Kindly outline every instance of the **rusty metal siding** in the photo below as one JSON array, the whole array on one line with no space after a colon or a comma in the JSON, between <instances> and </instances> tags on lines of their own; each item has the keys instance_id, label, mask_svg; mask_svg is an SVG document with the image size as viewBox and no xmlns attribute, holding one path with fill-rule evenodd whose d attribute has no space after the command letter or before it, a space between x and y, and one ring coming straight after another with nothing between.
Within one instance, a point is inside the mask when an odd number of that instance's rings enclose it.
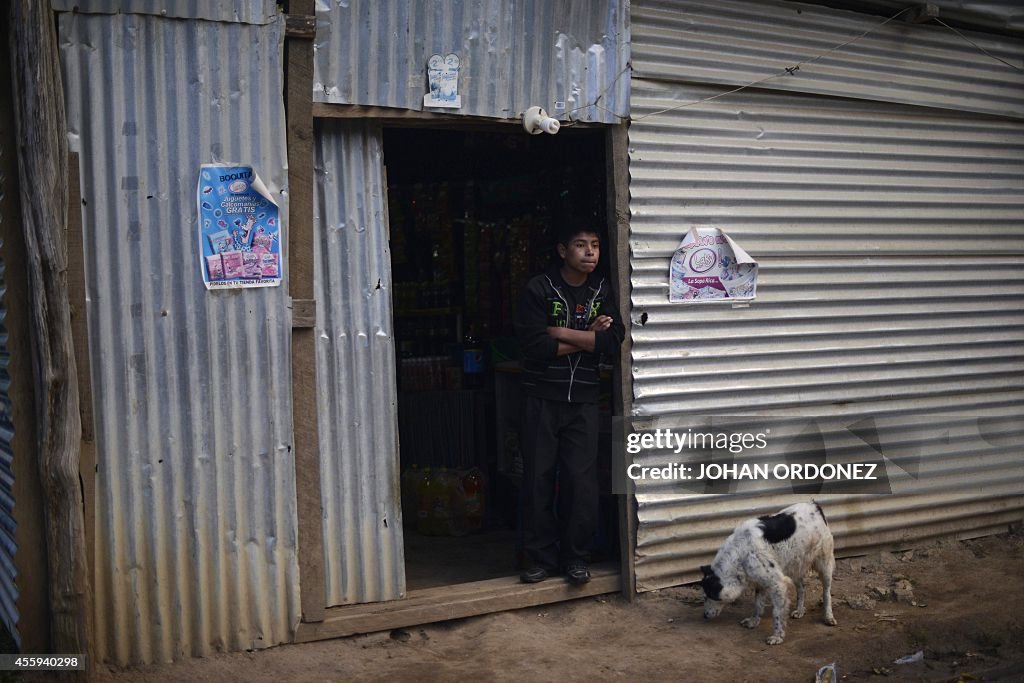
<instances>
[{"instance_id":1,"label":"rusty metal siding","mask_svg":"<svg viewBox=\"0 0 1024 683\"><path fill-rule=\"evenodd\" d=\"M627 4L621 0L437 0L430 2L355 0L343 3L318 3L314 99L318 102L371 105L423 111L423 96L426 92L426 62L432 54L458 53L462 62L459 80L462 109L438 110L443 113L498 118L517 118L529 106L540 105L553 116L566 120L565 113L572 111L572 119L613 123L628 114L629 29ZM565 102L562 110L555 102Z\"/></svg>"},{"instance_id":2,"label":"rusty metal siding","mask_svg":"<svg viewBox=\"0 0 1024 683\"><path fill-rule=\"evenodd\" d=\"M632 325L633 408L637 415L706 414L813 415L866 412L893 416L922 450L921 477L900 480L893 496L830 496L823 501L842 553L911 543L928 537L987 534L1024 517L1024 473L1018 457L1022 426L1011 436L968 452L940 445L912 428L919 420L949 412L955 419L1020 419L1024 404L1024 123L1013 119L845 99L754 90L644 118L645 114L722 92L722 87L633 80L633 122L629 130L632 294L633 320L647 313L646 323ZM779 508L798 498L779 489L732 496L686 495L647 485L638 490L637 589L647 590L696 579L697 571L740 520ZM691 224L713 224L725 230L760 263L758 299L747 308L668 304L669 257Z\"/></svg>"},{"instance_id":3,"label":"rusty metal siding","mask_svg":"<svg viewBox=\"0 0 1024 683\"><path fill-rule=\"evenodd\" d=\"M266 24L275 21L278 14L277 3L273 0L51 0L51 5L56 12L74 12L90 14L140 14L160 16L168 18L197 19L235 23Z\"/></svg>"},{"instance_id":4,"label":"rusty metal siding","mask_svg":"<svg viewBox=\"0 0 1024 683\"><path fill-rule=\"evenodd\" d=\"M633 77L660 81L744 85L781 72L785 75L761 83L759 88L812 93L1020 117L1024 115L1024 38L988 35L967 31L962 33L989 52L1017 66L1016 70L985 55L939 24L910 24L898 18L865 37L802 66L790 76L783 69L821 54L878 26L884 18L778 0L634 0L631 5Z\"/></svg>"},{"instance_id":5,"label":"rusty metal siding","mask_svg":"<svg viewBox=\"0 0 1024 683\"><path fill-rule=\"evenodd\" d=\"M395 352L391 295L391 261L389 248L381 128L369 124L321 120L317 129L315 213L316 245L315 258L318 344L317 363L326 595L328 606L399 599L405 595L404 553L399 489Z\"/></svg>"},{"instance_id":6,"label":"rusty metal siding","mask_svg":"<svg viewBox=\"0 0 1024 683\"><path fill-rule=\"evenodd\" d=\"M59 27L70 141L81 162L89 343L95 406L97 458L95 600L98 656L119 664L161 662L219 651L258 648L289 641L299 617L294 468L290 400L290 318L287 286L231 292L207 292L201 282L197 250L195 200L199 165L216 161L251 163L277 198L286 218L286 160L281 19L262 26L131 15L90 15L60 14Z\"/></svg>"}]
</instances>

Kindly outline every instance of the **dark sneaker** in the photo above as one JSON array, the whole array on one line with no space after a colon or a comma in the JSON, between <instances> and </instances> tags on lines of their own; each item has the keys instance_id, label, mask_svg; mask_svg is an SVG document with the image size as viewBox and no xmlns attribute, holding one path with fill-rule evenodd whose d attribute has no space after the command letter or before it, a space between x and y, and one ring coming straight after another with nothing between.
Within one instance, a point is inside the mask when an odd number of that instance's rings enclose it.
<instances>
[{"instance_id":1,"label":"dark sneaker","mask_svg":"<svg viewBox=\"0 0 1024 683\"><path fill-rule=\"evenodd\" d=\"M588 583L591 579L589 567L585 564L581 563L575 563L567 566L566 573L569 583L573 585L580 585Z\"/></svg>"},{"instance_id":2,"label":"dark sneaker","mask_svg":"<svg viewBox=\"0 0 1024 683\"><path fill-rule=\"evenodd\" d=\"M522 572L520 576L521 583L537 583L542 581L549 577L550 573L547 568L537 565L539 566L534 566Z\"/></svg>"}]
</instances>

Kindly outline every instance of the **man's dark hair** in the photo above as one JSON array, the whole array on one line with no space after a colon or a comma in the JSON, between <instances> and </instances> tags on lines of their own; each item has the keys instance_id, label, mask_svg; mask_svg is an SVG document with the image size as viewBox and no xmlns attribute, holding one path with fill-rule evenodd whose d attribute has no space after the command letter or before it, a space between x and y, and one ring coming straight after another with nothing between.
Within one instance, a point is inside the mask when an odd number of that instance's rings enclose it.
<instances>
[{"instance_id":1,"label":"man's dark hair","mask_svg":"<svg viewBox=\"0 0 1024 683\"><path fill-rule=\"evenodd\" d=\"M592 234L600 236L600 232L596 228L585 227L569 224L564 224L557 230L557 239L558 243L564 246L568 246L570 242L580 234Z\"/></svg>"}]
</instances>

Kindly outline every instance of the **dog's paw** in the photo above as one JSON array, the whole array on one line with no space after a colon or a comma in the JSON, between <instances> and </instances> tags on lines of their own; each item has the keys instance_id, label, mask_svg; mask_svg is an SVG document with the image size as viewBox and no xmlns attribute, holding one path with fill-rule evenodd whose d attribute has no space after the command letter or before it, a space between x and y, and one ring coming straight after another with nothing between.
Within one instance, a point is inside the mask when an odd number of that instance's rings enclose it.
<instances>
[{"instance_id":1,"label":"dog's paw","mask_svg":"<svg viewBox=\"0 0 1024 683\"><path fill-rule=\"evenodd\" d=\"M795 609L789 614L793 618L798 619L802 618L805 614L805 610L801 609Z\"/></svg>"},{"instance_id":2,"label":"dog's paw","mask_svg":"<svg viewBox=\"0 0 1024 683\"><path fill-rule=\"evenodd\" d=\"M784 635L773 634L768 638L766 639L766 643L771 646L782 644L784 641Z\"/></svg>"},{"instance_id":3,"label":"dog's paw","mask_svg":"<svg viewBox=\"0 0 1024 683\"><path fill-rule=\"evenodd\" d=\"M743 627L750 629L756 628L760 624L761 619L757 617L748 617L741 620L740 623Z\"/></svg>"},{"instance_id":4,"label":"dog's paw","mask_svg":"<svg viewBox=\"0 0 1024 683\"><path fill-rule=\"evenodd\" d=\"M833 615L826 615L823 620L825 624L832 626L837 626L837 621Z\"/></svg>"}]
</instances>

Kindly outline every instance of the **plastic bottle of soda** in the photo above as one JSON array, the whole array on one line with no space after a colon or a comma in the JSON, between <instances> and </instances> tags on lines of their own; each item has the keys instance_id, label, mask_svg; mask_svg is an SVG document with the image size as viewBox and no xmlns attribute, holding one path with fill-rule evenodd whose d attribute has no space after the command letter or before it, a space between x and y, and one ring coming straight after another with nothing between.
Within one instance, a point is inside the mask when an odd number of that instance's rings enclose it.
<instances>
[{"instance_id":1,"label":"plastic bottle of soda","mask_svg":"<svg viewBox=\"0 0 1024 683\"><path fill-rule=\"evenodd\" d=\"M464 389L478 389L483 386L484 374L484 353L483 346L475 332L475 326L471 323L463 340L463 373Z\"/></svg>"},{"instance_id":2,"label":"plastic bottle of soda","mask_svg":"<svg viewBox=\"0 0 1024 683\"><path fill-rule=\"evenodd\" d=\"M484 497L483 476L479 469L474 467L464 474L461 480L461 487L464 495L463 506L467 531L476 531L481 529L483 525L484 507Z\"/></svg>"},{"instance_id":3,"label":"plastic bottle of soda","mask_svg":"<svg viewBox=\"0 0 1024 683\"><path fill-rule=\"evenodd\" d=\"M419 475L415 485L417 504L417 517L416 528L419 533L426 535L434 535L434 529L433 518L434 492L431 469L425 467Z\"/></svg>"},{"instance_id":4,"label":"plastic bottle of soda","mask_svg":"<svg viewBox=\"0 0 1024 683\"><path fill-rule=\"evenodd\" d=\"M463 476L464 472L461 470L452 470L452 476L451 487L452 495L451 499L452 509L452 534L458 536L464 536L469 532L466 515L466 496L463 486Z\"/></svg>"},{"instance_id":5,"label":"plastic bottle of soda","mask_svg":"<svg viewBox=\"0 0 1024 683\"><path fill-rule=\"evenodd\" d=\"M444 468L436 470L432 482L433 496L433 502L431 515L433 523L433 533L437 535L451 535L452 507L452 479L449 469Z\"/></svg>"}]
</instances>

